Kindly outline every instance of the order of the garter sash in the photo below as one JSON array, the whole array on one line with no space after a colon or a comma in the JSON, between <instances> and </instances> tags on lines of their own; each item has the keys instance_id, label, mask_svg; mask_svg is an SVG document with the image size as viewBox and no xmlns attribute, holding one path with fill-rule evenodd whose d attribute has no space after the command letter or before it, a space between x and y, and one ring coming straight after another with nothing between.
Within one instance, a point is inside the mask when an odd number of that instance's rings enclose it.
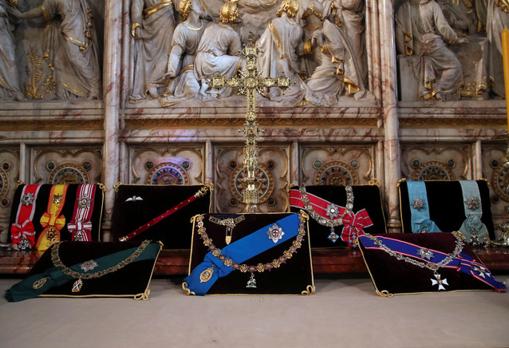
<instances>
[{"instance_id":1,"label":"order of the garter sash","mask_svg":"<svg viewBox=\"0 0 509 348\"><path fill-rule=\"evenodd\" d=\"M61 215L66 199L68 184L58 184L51 187L47 210L40 218L40 222L44 229L43 230L37 241L36 248L40 251L45 251L52 245L60 241L61 237L60 233L65 225L66 219L64 215Z\"/></svg>"},{"instance_id":2,"label":"order of the garter sash","mask_svg":"<svg viewBox=\"0 0 509 348\"><path fill-rule=\"evenodd\" d=\"M16 220L11 226L11 243L15 249L24 250L33 248L35 244L35 228L33 222L36 206L36 202L41 185L39 184L28 184L23 187L16 215Z\"/></svg>"},{"instance_id":3,"label":"order of the garter sash","mask_svg":"<svg viewBox=\"0 0 509 348\"><path fill-rule=\"evenodd\" d=\"M412 233L437 232L442 232L432 219L431 221L426 186L424 181L408 181L407 183L411 217L411 225Z\"/></svg>"},{"instance_id":4,"label":"order of the garter sash","mask_svg":"<svg viewBox=\"0 0 509 348\"><path fill-rule=\"evenodd\" d=\"M347 209L347 208L331 202L313 194L305 192L313 208L318 215L328 220L342 220L343 228L341 234L341 240L349 245L353 245L358 235L364 234L364 228L372 226L373 223L368 213L364 208L355 213ZM291 189L289 192L289 202L292 207L307 210L304 204L301 191L297 189ZM328 211L328 207L335 207L337 210L337 219L332 219L327 215Z\"/></svg>"},{"instance_id":5,"label":"order of the garter sash","mask_svg":"<svg viewBox=\"0 0 509 348\"><path fill-rule=\"evenodd\" d=\"M450 262L443 266L443 268L455 269L460 272L464 273L478 280L491 287L497 291L502 292L506 291L506 287L504 283L497 281L488 270L485 265L477 261L471 256L462 251L458 257L452 258ZM382 241L385 246L395 253L404 256L409 256L422 262L438 264L450 255L438 250L428 248L424 248L415 244L388 237L378 235L376 238ZM359 236L359 242L367 249L383 250L376 242L368 236ZM422 255L424 249L426 253Z\"/></svg>"},{"instance_id":6,"label":"order of the garter sash","mask_svg":"<svg viewBox=\"0 0 509 348\"><path fill-rule=\"evenodd\" d=\"M482 207L481 197L478 185L476 181L468 181L464 180L460 182L462 191L464 211L466 219L461 225L460 230L464 235L467 241L471 243L484 243L489 240L489 234L486 225L480 220L483 214Z\"/></svg>"},{"instance_id":7,"label":"order of the garter sash","mask_svg":"<svg viewBox=\"0 0 509 348\"><path fill-rule=\"evenodd\" d=\"M237 264L242 263L264 252L289 240L297 236L300 222L298 214L292 214L275 222L265 226L250 234L228 245L221 250L221 254L225 257L229 258ZM195 267L185 281L189 290L196 295L205 295L219 278L229 275L235 268L227 266L218 258L208 251L203 261ZM275 241L269 238L268 231L276 223L284 232L279 240Z\"/></svg>"},{"instance_id":8,"label":"order of the garter sash","mask_svg":"<svg viewBox=\"0 0 509 348\"><path fill-rule=\"evenodd\" d=\"M91 220L94 209L94 205L96 189L96 185L92 184L80 184L77 189L77 194L74 206L73 215L67 226L68 231L71 233L71 237L73 241L92 241L92 222Z\"/></svg>"}]
</instances>

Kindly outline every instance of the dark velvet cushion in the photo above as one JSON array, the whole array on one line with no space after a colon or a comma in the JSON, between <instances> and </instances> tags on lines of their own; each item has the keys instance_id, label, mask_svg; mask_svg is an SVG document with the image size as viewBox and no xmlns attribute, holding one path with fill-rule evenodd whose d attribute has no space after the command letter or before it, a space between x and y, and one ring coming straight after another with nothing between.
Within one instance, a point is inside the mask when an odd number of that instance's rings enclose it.
<instances>
[{"instance_id":1,"label":"dark velvet cushion","mask_svg":"<svg viewBox=\"0 0 509 348\"><path fill-rule=\"evenodd\" d=\"M250 277L250 272L244 273L237 270L232 272L227 276L219 279L212 287L208 293L215 294L300 294L304 291L310 291L309 285L314 288L314 283L311 262L311 255L308 241L309 233L306 224L306 233L301 248L296 251L291 259L282 264L280 268L260 273L254 272L258 288L245 288ZM276 214L245 214L245 220L237 224L232 234L232 243L244 237L289 215L288 213L278 213ZM266 263L278 258L291 246L295 238L293 238L245 262L246 264L255 266L259 263ZM212 239L216 247L220 249L226 246L225 237L225 228L209 221L210 215L206 214L203 220L207 235ZM204 244L197 231L196 225L193 234L193 241L191 253L190 267L189 271L201 263L209 250ZM212 214L213 216L221 219L229 217L236 218L240 214Z\"/></svg>"},{"instance_id":2,"label":"dark velvet cushion","mask_svg":"<svg viewBox=\"0 0 509 348\"><path fill-rule=\"evenodd\" d=\"M92 225L92 241L98 241L102 238L100 234L104 200L104 192L101 185L96 184L94 206L91 219ZM35 240L37 240L43 229L40 223L40 218L47 210L49 197L52 185L50 184L43 184L39 191L35 204L35 212L33 220L34 226L36 233ZM67 228L67 224L72 220L76 197L79 191L77 191L79 184L68 184L65 203L62 212L65 217L66 224L61 231L61 241L66 241L71 240L71 235ZM11 209L9 231L11 230L11 225L15 223L17 211L20 201L22 192L25 184L21 184L17 188L14 195ZM10 239L10 231L9 236Z\"/></svg>"},{"instance_id":3,"label":"dark velvet cushion","mask_svg":"<svg viewBox=\"0 0 509 348\"><path fill-rule=\"evenodd\" d=\"M364 229L366 233L386 233L386 225L380 191L378 186L374 185L354 185L352 189L354 197L353 213L357 213L360 209L366 209L373 223L373 225ZM339 186L317 185L315 186L306 186L306 192L311 193L335 204L340 206L345 207L346 203L346 195L345 186ZM334 243L328 239L330 232L330 228L319 224L314 219L310 217L309 227L312 247L344 247L347 245L339 239ZM334 231L341 236L342 226L337 226ZM297 212L299 208L291 207L291 212ZM292 189L298 189L298 187L292 187Z\"/></svg>"},{"instance_id":4,"label":"dark velvet cushion","mask_svg":"<svg viewBox=\"0 0 509 348\"><path fill-rule=\"evenodd\" d=\"M152 258L140 261L134 261L119 270L94 279L83 279L83 285L79 293L72 293L72 287L75 280L73 279L63 285L55 287L46 292L41 296L71 296L80 297L84 296L103 297L131 297L147 295L154 267L157 260L158 252ZM60 244L59 251L60 258L65 266L72 266L87 261L105 256L120 251L140 246L141 242L137 241L129 242L109 242L105 243L93 242L64 242ZM33 275L45 272L48 269L55 267L51 258L51 254L52 248L49 248L41 257L33 267L30 273ZM156 242L151 242L157 245L159 252L163 246Z\"/></svg>"},{"instance_id":5,"label":"dark velvet cushion","mask_svg":"<svg viewBox=\"0 0 509 348\"><path fill-rule=\"evenodd\" d=\"M438 285L433 286L431 279L434 279L434 272L426 268L422 268L395 258L382 250L366 249L360 242L360 248L365 262L370 274L376 290L380 295L387 294L431 292L438 292ZM404 234L387 234L386 237L404 241L415 244L424 248L437 250L449 254L454 251L456 238L450 233L436 233ZM491 289L489 286L455 269L442 268L437 271L440 275L442 279L446 278L449 285L445 287L447 291L455 290L476 289ZM473 256L471 249L467 245L463 248L463 252Z\"/></svg>"},{"instance_id":6,"label":"dark velvet cushion","mask_svg":"<svg viewBox=\"0 0 509 348\"><path fill-rule=\"evenodd\" d=\"M459 181L425 181L426 188L429 206L430 219L435 222L441 231L454 231L459 230L465 219L463 196L461 186ZM495 239L494 227L492 218L489 189L488 184L485 180L477 180L481 198L482 214L481 220L486 226L491 239ZM412 233L411 222L411 211L408 193L408 188L406 180L399 182L400 212L403 232L408 233Z\"/></svg>"},{"instance_id":7,"label":"dark velvet cushion","mask_svg":"<svg viewBox=\"0 0 509 348\"><path fill-rule=\"evenodd\" d=\"M120 185L116 190L112 219L112 236L115 240L126 235L190 197L204 187L199 185L183 186L176 185L166 186L138 185ZM189 249L191 240L191 226L189 222L194 215L208 213L210 206L210 190L206 194L150 228L132 240L140 240L149 239L162 241L167 249ZM131 199L138 196L141 200Z\"/></svg>"}]
</instances>

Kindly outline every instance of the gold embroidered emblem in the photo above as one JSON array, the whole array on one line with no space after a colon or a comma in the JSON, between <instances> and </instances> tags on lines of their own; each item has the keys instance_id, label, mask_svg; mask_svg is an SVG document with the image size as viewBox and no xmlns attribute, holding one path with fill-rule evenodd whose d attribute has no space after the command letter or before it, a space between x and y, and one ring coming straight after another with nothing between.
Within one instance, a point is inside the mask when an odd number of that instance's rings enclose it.
<instances>
[{"instance_id":1,"label":"gold embroidered emblem","mask_svg":"<svg viewBox=\"0 0 509 348\"><path fill-rule=\"evenodd\" d=\"M211 279L214 272L214 269L211 267L210 267L201 272L200 277L200 283L205 283L209 281Z\"/></svg>"},{"instance_id":2,"label":"gold embroidered emblem","mask_svg":"<svg viewBox=\"0 0 509 348\"><path fill-rule=\"evenodd\" d=\"M32 284L33 289L37 290L41 288L47 283L48 279L47 277L42 277L44 278L39 279L35 281L34 280L33 286Z\"/></svg>"}]
</instances>

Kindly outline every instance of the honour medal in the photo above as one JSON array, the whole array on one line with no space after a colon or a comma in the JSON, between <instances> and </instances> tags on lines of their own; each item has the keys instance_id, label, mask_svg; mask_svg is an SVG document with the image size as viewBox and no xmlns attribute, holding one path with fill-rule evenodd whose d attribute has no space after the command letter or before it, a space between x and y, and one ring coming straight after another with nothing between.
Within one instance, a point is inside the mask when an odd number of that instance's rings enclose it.
<instances>
[{"instance_id":1,"label":"honour medal","mask_svg":"<svg viewBox=\"0 0 509 348\"><path fill-rule=\"evenodd\" d=\"M256 280L255 277L254 273L251 272L250 278L247 283L246 286L246 288L257 288Z\"/></svg>"},{"instance_id":2,"label":"honour medal","mask_svg":"<svg viewBox=\"0 0 509 348\"><path fill-rule=\"evenodd\" d=\"M328 237L329 240L334 243L339 239L339 235L335 233L334 227L332 225L330 228L331 231Z\"/></svg>"},{"instance_id":3,"label":"honour medal","mask_svg":"<svg viewBox=\"0 0 509 348\"><path fill-rule=\"evenodd\" d=\"M83 282L81 278L79 278L73 283L72 287L72 291L73 293L77 293L81 291L83 284Z\"/></svg>"}]
</instances>

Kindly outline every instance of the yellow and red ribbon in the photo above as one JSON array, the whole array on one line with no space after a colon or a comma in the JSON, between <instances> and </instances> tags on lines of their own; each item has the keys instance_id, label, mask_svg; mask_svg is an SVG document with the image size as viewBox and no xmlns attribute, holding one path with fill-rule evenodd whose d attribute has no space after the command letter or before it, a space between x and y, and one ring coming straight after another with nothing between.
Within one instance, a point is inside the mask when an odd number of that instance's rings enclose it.
<instances>
[{"instance_id":1,"label":"yellow and red ribbon","mask_svg":"<svg viewBox=\"0 0 509 348\"><path fill-rule=\"evenodd\" d=\"M47 211L40 217L40 222L44 229L38 239L36 247L38 251L45 251L52 245L60 241L60 232L65 225L66 221L65 216L61 215L65 202L68 185L64 184L60 184L58 185L53 185L50 192Z\"/></svg>"}]
</instances>

